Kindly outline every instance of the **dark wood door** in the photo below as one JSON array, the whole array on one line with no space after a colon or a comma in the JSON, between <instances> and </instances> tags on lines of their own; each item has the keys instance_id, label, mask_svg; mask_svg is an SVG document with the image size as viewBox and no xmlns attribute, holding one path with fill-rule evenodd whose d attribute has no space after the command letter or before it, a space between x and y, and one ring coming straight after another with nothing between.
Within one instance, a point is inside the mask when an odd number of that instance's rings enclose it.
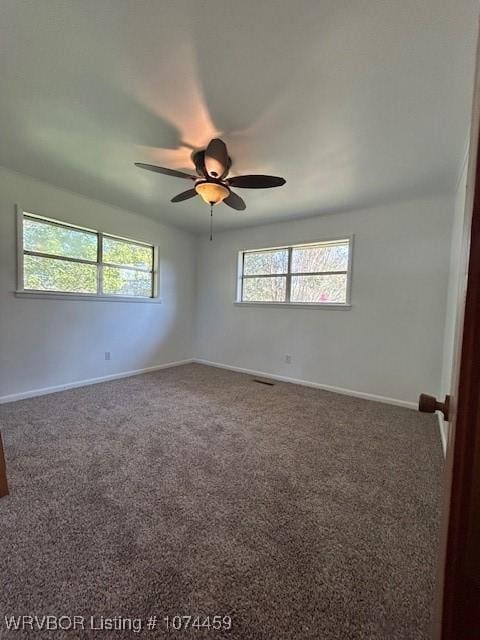
<instances>
[{"instance_id":1,"label":"dark wood door","mask_svg":"<svg viewBox=\"0 0 480 640\"><path fill-rule=\"evenodd\" d=\"M9 492L7 479L5 458L4 454L2 437L0 432L0 498L7 496Z\"/></svg>"},{"instance_id":2,"label":"dark wood door","mask_svg":"<svg viewBox=\"0 0 480 640\"><path fill-rule=\"evenodd\" d=\"M458 311L456 361L450 406L450 434L447 453L444 497L445 501L443 533L439 564L438 600L437 623L434 633L435 639L448 640L480 640L480 179L479 144L480 96L479 66L477 61L477 76L473 109L465 217L465 238L463 256L465 263L465 285L459 297Z\"/></svg>"}]
</instances>

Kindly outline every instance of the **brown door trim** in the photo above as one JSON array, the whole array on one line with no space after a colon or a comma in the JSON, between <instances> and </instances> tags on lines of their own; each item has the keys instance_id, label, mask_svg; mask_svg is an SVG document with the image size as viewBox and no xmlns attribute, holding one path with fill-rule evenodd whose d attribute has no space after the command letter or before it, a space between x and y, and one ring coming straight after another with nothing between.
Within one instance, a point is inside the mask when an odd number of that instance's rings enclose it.
<instances>
[{"instance_id":1,"label":"brown door trim","mask_svg":"<svg viewBox=\"0 0 480 640\"><path fill-rule=\"evenodd\" d=\"M0 434L0 498L1 498L9 494L9 490L8 485L6 471L6 463L5 461L3 445L1 433Z\"/></svg>"},{"instance_id":2,"label":"brown door trim","mask_svg":"<svg viewBox=\"0 0 480 640\"><path fill-rule=\"evenodd\" d=\"M472 640L480 637L480 163L478 159L478 145L470 155L470 161L473 166L469 172L470 179L475 182L472 186L473 198L468 266L468 274L463 325L463 333L458 374L458 391L456 395L453 422L453 441L450 448L448 462L451 472L450 500L443 581L443 599L441 629L441 640ZM478 120L472 124L472 137L475 144L478 138Z\"/></svg>"}]
</instances>

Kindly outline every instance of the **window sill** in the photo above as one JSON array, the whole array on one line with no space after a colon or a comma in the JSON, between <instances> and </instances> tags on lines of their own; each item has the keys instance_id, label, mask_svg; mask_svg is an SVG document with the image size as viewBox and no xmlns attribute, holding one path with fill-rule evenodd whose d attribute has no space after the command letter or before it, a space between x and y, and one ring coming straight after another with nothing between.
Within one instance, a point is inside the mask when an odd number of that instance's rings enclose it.
<instances>
[{"instance_id":1,"label":"window sill","mask_svg":"<svg viewBox=\"0 0 480 640\"><path fill-rule=\"evenodd\" d=\"M27 298L40 299L85 301L106 302L118 302L160 304L163 302L160 298L149 298L122 296L99 296L87 294L67 293L32 291L14 291L14 295L19 298Z\"/></svg>"},{"instance_id":2,"label":"window sill","mask_svg":"<svg viewBox=\"0 0 480 640\"><path fill-rule=\"evenodd\" d=\"M243 302L235 301L233 305L241 307L274 307L312 309L325 309L348 310L352 308L352 304L322 303L305 303L259 302Z\"/></svg>"}]
</instances>

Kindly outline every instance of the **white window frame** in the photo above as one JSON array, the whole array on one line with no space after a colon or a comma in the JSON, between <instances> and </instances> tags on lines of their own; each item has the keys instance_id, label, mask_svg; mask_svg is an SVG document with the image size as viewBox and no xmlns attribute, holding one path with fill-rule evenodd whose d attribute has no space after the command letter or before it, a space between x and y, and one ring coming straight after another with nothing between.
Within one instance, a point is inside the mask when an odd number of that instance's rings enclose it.
<instances>
[{"instance_id":1,"label":"white window frame","mask_svg":"<svg viewBox=\"0 0 480 640\"><path fill-rule=\"evenodd\" d=\"M338 237L278 246L245 249L238 252L237 263L237 269L236 290L234 304L242 307L257 306L296 308L302 307L309 308L351 309L352 264L354 235ZM347 278L346 298L344 303L332 302L290 302L291 279L295 275L328 275L332 273L337 274L346 274ZM346 271L295 273L291 272L291 258L293 249L321 245L335 244L341 242L349 242L348 266ZM243 280L256 277L286 277L286 301L242 301ZM244 255L250 253L283 250L288 250L288 267L286 273L277 274L244 276L243 271Z\"/></svg>"},{"instance_id":2,"label":"white window frame","mask_svg":"<svg viewBox=\"0 0 480 640\"><path fill-rule=\"evenodd\" d=\"M20 297L39 297L37 298L96 300L104 301L150 303L160 303L159 292L159 269L158 246L150 243L128 238L97 229L93 229L25 210L16 204L17 257L17 287L15 294ZM102 289L102 277L103 271L102 267L106 266L122 268L122 265L104 262L102 253L104 237L150 248L152 249L152 267L151 271L137 267L124 266L129 269L152 274L152 296L143 296L104 294ZM68 262L96 265L97 269L97 293L68 292L28 289L24 287L24 255L30 255L44 257L49 257ZM51 256L45 253L32 251L24 249L23 222L25 218L35 219L64 228L70 228L95 234L97 238L97 257L95 261L85 259L60 256Z\"/></svg>"}]
</instances>

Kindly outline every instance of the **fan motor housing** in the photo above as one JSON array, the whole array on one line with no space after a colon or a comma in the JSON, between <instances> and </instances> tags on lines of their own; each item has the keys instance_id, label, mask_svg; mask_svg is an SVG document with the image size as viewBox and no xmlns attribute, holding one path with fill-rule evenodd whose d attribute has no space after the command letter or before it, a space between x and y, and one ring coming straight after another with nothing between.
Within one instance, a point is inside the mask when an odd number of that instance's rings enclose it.
<instances>
[{"instance_id":1,"label":"fan motor housing","mask_svg":"<svg viewBox=\"0 0 480 640\"><path fill-rule=\"evenodd\" d=\"M205 153L205 149L200 149L202 150L193 151L191 155L192 160L196 168L197 174L203 177L222 179L226 177L232 165L232 160L230 156L228 158L227 165L223 174L218 176L208 175L206 171L204 163Z\"/></svg>"}]
</instances>

